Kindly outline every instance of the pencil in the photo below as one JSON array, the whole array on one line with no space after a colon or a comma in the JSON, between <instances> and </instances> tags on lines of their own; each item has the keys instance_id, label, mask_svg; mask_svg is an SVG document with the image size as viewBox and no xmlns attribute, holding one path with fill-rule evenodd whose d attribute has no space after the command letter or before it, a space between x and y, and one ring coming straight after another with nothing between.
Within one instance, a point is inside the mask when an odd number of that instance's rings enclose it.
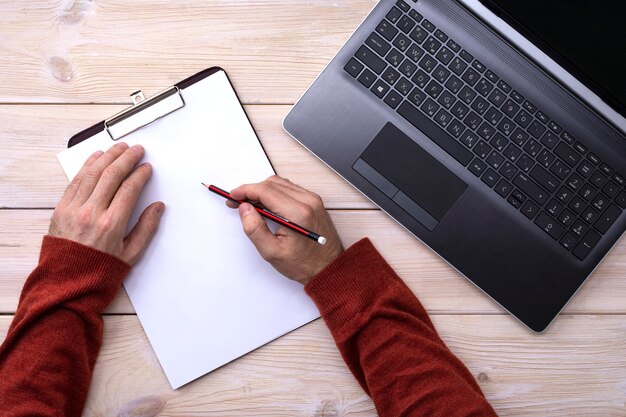
<instances>
[{"instance_id":1,"label":"pencil","mask_svg":"<svg viewBox=\"0 0 626 417\"><path fill-rule=\"evenodd\" d=\"M287 219L273 212L250 203L260 215L309 238L323 245L326 243L327 239L320 235L294 223ZM210 191L226 199L240 204L246 202L246 201L234 199L228 192L214 185L208 185L200 183Z\"/></svg>"}]
</instances>

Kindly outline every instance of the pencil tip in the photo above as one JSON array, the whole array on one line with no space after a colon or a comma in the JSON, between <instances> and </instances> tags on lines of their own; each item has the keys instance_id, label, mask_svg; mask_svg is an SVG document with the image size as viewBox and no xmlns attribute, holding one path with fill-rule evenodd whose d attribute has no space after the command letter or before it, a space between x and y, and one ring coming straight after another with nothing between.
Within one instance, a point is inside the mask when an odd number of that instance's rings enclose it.
<instances>
[{"instance_id":1,"label":"pencil tip","mask_svg":"<svg viewBox=\"0 0 626 417\"><path fill-rule=\"evenodd\" d=\"M205 183L201 182L201 183L204 187L208 187L207 186Z\"/></svg>"}]
</instances>

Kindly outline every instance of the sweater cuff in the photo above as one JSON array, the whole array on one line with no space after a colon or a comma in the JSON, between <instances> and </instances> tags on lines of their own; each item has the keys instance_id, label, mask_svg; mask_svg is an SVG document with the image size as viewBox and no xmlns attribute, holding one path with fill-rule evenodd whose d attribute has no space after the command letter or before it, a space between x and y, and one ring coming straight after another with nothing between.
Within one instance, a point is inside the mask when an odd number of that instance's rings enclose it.
<instances>
[{"instance_id":1,"label":"sweater cuff","mask_svg":"<svg viewBox=\"0 0 626 417\"><path fill-rule=\"evenodd\" d=\"M400 280L392 269L374 247L369 239L365 238L359 241L346 250L343 254L314 277L305 287L306 292L316 304L322 316L330 329L334 330L363 312L372 304L389 285L392 280Z\"/></svg>"},{"instance_id":2,"label":"sweater cuff","mask_svg":"<svg viewBox=\"0 0 626 417\"><path fill-rule=\"evenodd\" d=\"M98 311L104 310L114 297L131 268L129 264L112 255L68 239L54 237L46 235L43 240L37 269L38 273L31 274L24 287L24 293L32 291L45 291L49 297L55 298L59 303L63 300L80 300L85 307Z\"/></svg>"}]
</instances>

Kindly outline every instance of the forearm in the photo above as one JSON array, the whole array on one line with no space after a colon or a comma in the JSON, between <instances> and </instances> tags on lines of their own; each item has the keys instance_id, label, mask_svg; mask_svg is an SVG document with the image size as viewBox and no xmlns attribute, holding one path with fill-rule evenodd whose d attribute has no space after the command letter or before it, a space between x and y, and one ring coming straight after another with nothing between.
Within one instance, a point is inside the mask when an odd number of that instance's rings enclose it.
<instances>
[{"instance_id":1,"label":"forearm","mask_svg":"<svg viewBox=\"0 0 626 417\"><path fill-rule=\"evenodd\" d=\"M45 237L39 264L25 283L15 317L0 351L0 411L3 416L49 415L80 416L87 394L92 370L102 341L102 320L100 314L113 298L129 269L128 265L112 256L70 241Z\"/></svg>"},{"instance_id":2,"label":"forearm","mask_svg":"<svg viewBox=\"0 0 626 417\"><path fill-rule=\"evenodd\" d=\"M348 366L366 392L371 396L381 416L404 416L413 415L444 416L491 416L495 414L469 371L448 349L438 335L427 314L417 299L367 240L363 240L352 247L341 257L318 275L307 285L306 289L318 306L323 317L330 329L341 353Z\"/></svg>"}]
</instances>

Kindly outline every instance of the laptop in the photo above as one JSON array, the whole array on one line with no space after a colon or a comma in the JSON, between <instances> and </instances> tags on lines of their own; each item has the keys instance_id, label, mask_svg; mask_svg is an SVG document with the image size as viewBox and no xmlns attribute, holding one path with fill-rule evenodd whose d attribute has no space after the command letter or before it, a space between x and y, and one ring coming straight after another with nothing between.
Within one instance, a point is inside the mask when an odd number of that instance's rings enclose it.
<instances>
[{"instance_id":1,"label":"laptop","mask_svg":"<svg viewBox=\"0 0 626 417\"><path fill-rule=\"evenodd\" d=\"M381 0L287 115L283 124L287 132L534 332L544 331L586 280L626 229L626 44L626 1L610 0L601 2L528 0Z\"/></svg>"}]
</instances>

